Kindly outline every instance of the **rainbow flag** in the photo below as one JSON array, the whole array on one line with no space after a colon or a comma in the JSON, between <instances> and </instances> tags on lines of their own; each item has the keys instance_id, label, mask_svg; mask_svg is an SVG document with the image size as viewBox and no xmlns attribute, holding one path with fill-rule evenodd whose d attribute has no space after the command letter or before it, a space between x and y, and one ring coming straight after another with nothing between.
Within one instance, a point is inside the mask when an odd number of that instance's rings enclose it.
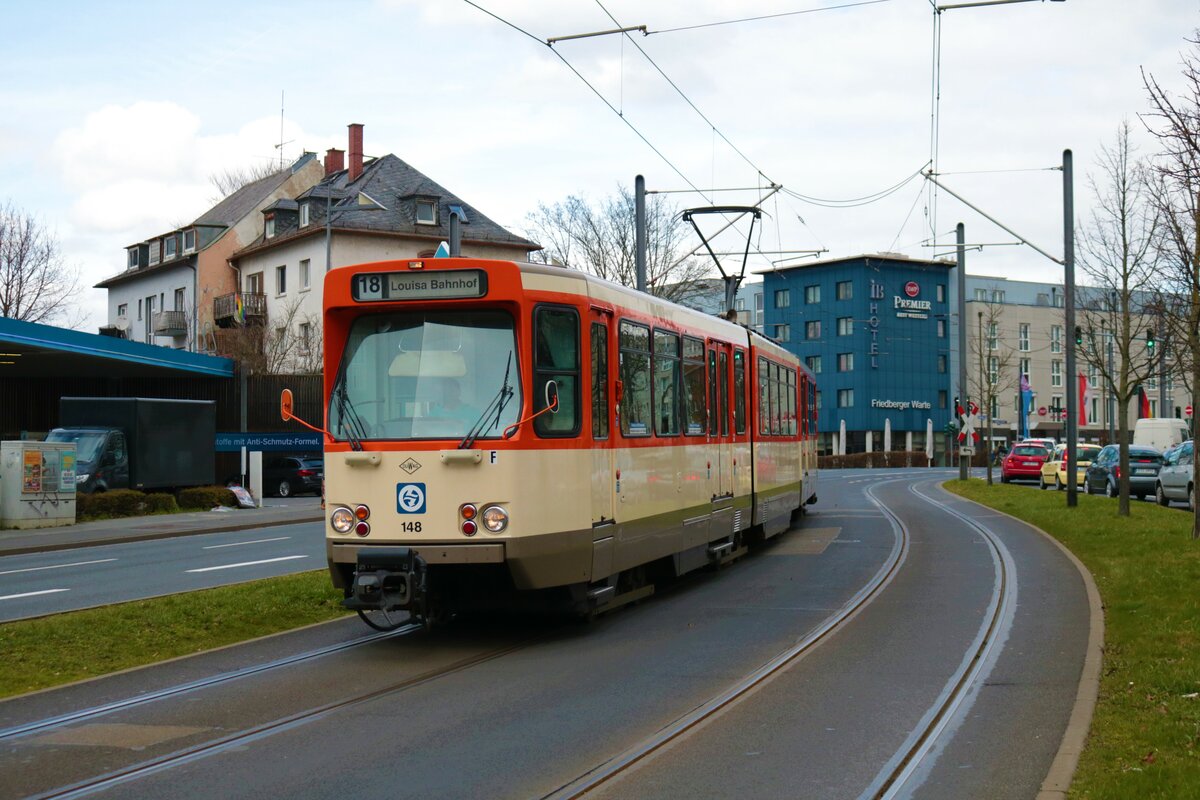
<instances>
[{"instance_id":1,"label":"rainbow flag","mask_svg":"<svg viewBox=\"0 0 1200 800\"><path fill-rule=\"evenodd\" d=\"M240 293L235 295L235 302L234 319L239 324L245 324L245 311L243 299Z\"/></svg>"}]
</instances>

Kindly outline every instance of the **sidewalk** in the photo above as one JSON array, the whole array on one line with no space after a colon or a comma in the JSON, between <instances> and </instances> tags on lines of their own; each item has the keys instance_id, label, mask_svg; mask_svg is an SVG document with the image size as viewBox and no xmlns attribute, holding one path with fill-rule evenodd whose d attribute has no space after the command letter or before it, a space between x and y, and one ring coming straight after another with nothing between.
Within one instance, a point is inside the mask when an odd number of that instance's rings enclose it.
<instances>
[{"instance_id":1,"label":"sidewalk","mask_svg":"<svg viewBox=\"0 0 1200 800\"><path fill-rule=\"evenodd\" d=\"M26 530L0 530L0 556L63 550L92 546L208 533L236 531L290 524L323 521L319 498L312 498L311 503L304 502L285 506L268 506L256 509L234 509L229 511L190 512L95 521L61 527Z\"/></svg>"}]
</instances>

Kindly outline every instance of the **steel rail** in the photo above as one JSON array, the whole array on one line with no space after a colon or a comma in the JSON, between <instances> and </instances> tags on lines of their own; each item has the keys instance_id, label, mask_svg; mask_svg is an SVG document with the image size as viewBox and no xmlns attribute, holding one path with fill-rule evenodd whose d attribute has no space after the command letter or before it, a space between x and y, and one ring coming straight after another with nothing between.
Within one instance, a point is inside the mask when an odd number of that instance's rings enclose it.
<instances>
[{"instance_id":1,"label":"steel rail","mask_svg":"<svg viewBox=\"0 0 1200 800\"><path fill-rule=\"evenodd\" d=\"M629 772L666 745L680 738L703 723L735 705L753 690L787 669L830 638L880 595L897 573L907 558L909 543L908 529L898 517L875 497L873 489L883 484L899 482L899 479L874 484L864 490L869 500L881 510L890 523L895 535L893 547L884 563L872 578L834 614L827 618L798 642L715 696L632 747L544 796L541 800L568 800L581 797L602 786L615 777Z\"/></svg>"},{"instance_id":2,"label":"steel rail","mask_svg":"<svg viewBox=\"0 0 1200 800\"><path fill-rule=\"evenodd\" d=\"M323 647L268 662L203 678L140 695L23 724L0 730L0 741L11 739L81 721L92 719L123 710L289 666L375 642L387 638L411 634L423 629L422 625L410 624L388 632L368 635L351 641Z\"/></svg>"},{"instance_id":3,"label":"steel rail","mask_svg":"<svg viewBox=\"0 0 1200 800\"><path fill-rule=\"evenodd\" d=\"M978 532L989 546L996 569L996 579L988 613L973 644L959 668L950 678L943 692L923 718L921 724L909 736L865 791L860 795L859 800L891 800L909 788L907 783L922 765L937 744L939 739L976 688L985 668L991 664L997 643L1003 639L998 634L1009 625L1016 605L1014 574L1015 569L1007 549L995 534L984 525L918 490L915 484L909 484L909 491L922 500L959 519Z\"/></svg>"},{"instance_id":4,"label":"steel rail","mask_svg":"<svg viewBox=\"0 0 1200 800\"><path fill-rule=\"evenodd\" d=\"M288 715L236 732L78 782L34 795L35 800L75 798L87 796L121 784L201 760L234 748L238 748L321 719L337 712L375 700L401 693L523 649L546 637L542 635L521 642L472 656L442 667L375 689ZM383 635L394 635L398 632L390 632Z\"/></svg>"}]
</instances>

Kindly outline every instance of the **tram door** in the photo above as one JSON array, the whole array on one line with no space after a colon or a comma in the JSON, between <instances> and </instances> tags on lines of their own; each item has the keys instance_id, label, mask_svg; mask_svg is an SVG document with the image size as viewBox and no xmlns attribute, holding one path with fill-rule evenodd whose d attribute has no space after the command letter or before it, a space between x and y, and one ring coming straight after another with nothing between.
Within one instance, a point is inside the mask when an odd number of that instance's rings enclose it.
<instances>
[{"instance_id":1,"label":"tram door","mask_svg":"<svg viewBox=\"0 0 1200 800\"><path fill-rule=\"evenodd\" d=\"M707 354L709 450L711 455L709 481L712 495L711 540L732 534L733 471L730 419L730 365L732 358L731 344L710 340Z\"/></svg>"},{"instance_id":2,"label":"tram door","mask_svg":"<svg viewBox=\"0 0 1200 800\"><path fill-rule=\"evenodd\" d=\"M592 453L591 479L592 523L597 529L613 525L615 510L614 451L611 445L613 433L611 429L613 402L610 391L614 376L610 357L612 342L609 323L612 314L593 308L589 328L590 390Z\"/></svg>"}]
</instances>

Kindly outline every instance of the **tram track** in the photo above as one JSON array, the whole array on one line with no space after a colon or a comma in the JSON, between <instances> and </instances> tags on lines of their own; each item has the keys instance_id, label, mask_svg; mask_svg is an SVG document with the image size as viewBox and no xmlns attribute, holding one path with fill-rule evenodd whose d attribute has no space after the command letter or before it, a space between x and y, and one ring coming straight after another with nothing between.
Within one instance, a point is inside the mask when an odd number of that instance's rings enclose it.
<instances>
[{"instance_id":1,"label":"tram track","mask_svg":"<svg viewBox=\"0 0 1200 800\"><path fill-rule=\"evenodd\" d=\"M667 745L680 739L735 705L824 643L878 597L899 571L908 554L910 535L907 527L902 520L876 497L874 489L899 480L884 480L865 488L864 493L889 521L895 535L893 548L884 563L871 579L835 613L827 618L796 643L729 687L631 747L542 797L542 800L569 800L585 796L597 789L606 788L610 781L629 773Z\"/></svg>"}]
</instances>

